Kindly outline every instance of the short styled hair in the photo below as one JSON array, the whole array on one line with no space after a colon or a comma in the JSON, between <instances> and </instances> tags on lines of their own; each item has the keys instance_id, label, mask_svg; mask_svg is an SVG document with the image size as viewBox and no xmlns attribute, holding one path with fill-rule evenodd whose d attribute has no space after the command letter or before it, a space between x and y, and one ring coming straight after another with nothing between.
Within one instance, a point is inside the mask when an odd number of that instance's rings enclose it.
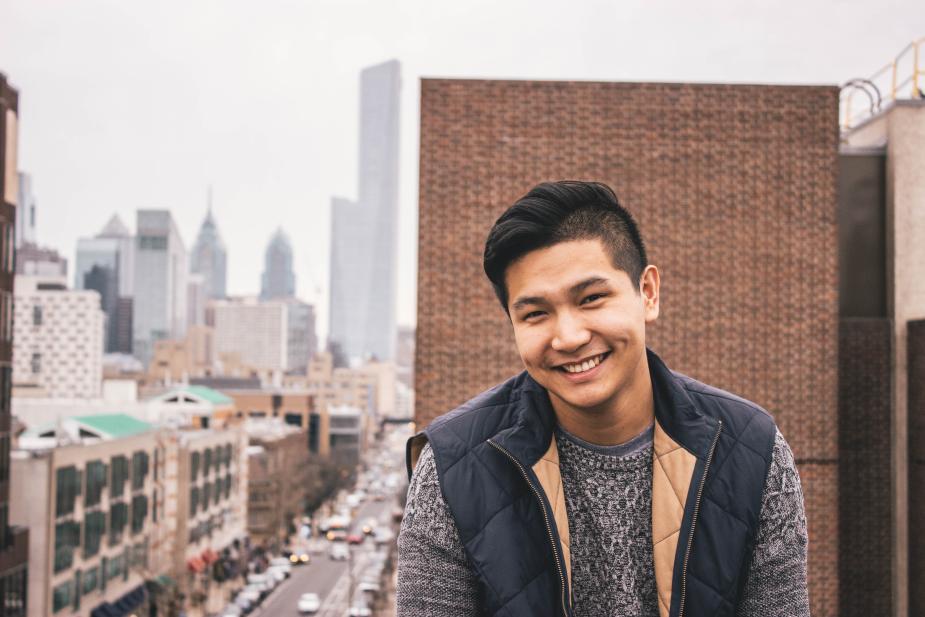
<instances>
[{"instance_id":1,"label":"short styled hair","mask_svg":"<svg viewBox=\"0 0 925 617\"><path fill-rule=\"evenodd\" d=\"M630 213L620 205L614 191L608 186L600 182L561 181L542 183L536 186L504 212L493 225L486 241L483 263L484 269L503 308L507 313L509 300L504 276L509 266L531 251L549 247L562 242L576 240L599 239L609 253L613 267L626 272L632 280L638 283L648 262L644 243L635 221Z\"/></svg>"}]
</instances>

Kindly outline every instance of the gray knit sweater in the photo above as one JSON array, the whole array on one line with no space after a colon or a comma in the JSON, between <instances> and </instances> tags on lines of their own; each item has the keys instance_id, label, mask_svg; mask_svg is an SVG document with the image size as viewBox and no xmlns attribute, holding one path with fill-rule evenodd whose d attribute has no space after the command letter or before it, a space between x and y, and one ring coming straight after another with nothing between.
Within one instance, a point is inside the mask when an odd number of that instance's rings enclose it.
<instances>
[{"instance_id":1,"label":"gray knit sweater","mask_svg":"<svg viewBox=\"0 0 925 617\"><path fill-rule=\"evenodd\" d=\"M594 446L560 430L556 431L571 539L572 600L575 617L658 617L651 533L652 428L625 444L609 447ZM399 556L397 600L398 617L473 617L481 614L475 574L470 566L453 519L441 493L432 452L428 446L423 450L412 478L398 541ZM756 546L737 617L809 617L806 583L807 535L801 486L791 451L780 432L776 434L772 462L765 484Z\"/></svg>"}]
</instances>

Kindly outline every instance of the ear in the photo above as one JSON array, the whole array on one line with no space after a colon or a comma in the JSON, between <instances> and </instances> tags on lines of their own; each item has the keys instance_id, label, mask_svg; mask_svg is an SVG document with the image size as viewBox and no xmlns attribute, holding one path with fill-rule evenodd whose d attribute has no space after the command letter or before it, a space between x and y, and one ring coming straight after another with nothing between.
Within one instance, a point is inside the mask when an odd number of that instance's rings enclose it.
<instances>
[{"instance_id":1,"label":"ear","mask_svg":"<svg viewBox=\"0 0 925 617\"><path fill-rule=\"evenodd\" d=\"M660 276L657 267L653 265L648 265L645 269L640 280L640 291L644 304L645 323L652 323L658 318L659 312L660 282Z\"/></svg>"}]
</instances>

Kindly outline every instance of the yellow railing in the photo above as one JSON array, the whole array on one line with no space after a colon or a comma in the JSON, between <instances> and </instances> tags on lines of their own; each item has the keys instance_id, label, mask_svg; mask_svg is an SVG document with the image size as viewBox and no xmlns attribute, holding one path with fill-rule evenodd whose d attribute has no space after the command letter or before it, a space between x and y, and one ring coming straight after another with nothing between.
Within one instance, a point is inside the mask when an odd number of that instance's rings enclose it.
<instances>
[{"instance_id":1,"label":"yellow railing","mask_svg":"<svg viewBox=\"0 0 925 617\"><path fill-rule=\"evenodd\" d=\"M867 79L853 79L842 85L840 100L841 126L846 130L855 126L862 121L876 114L899 99L925 99L925 57L925 36L910 43L901 50L893 60L876 71ZM855 99L858 94L864 94L864 105L859 105Z\"/></svg>"}]
</instances>

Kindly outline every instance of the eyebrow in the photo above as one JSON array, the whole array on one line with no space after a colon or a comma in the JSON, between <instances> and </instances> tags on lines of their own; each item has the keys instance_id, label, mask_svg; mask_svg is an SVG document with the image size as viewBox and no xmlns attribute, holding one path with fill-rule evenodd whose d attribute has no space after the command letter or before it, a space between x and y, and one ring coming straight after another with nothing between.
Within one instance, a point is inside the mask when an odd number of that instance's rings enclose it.
<instances>
[{"instance_id":1,"label":"eyebrow","mask_svg":"<svg viewBox=\"0 0 925 617\"><path fill-rule=\"evenodd\" d=\"M570 295L577 295L589 287L599 284L604 284L608 282L608 279L598 276L594 276L581 281L573 286L569 289ZM519 298L510 306L514 311L528 306L545 304L547 301L543 296L528 296Z\"/></svg>"}]
</instances>

